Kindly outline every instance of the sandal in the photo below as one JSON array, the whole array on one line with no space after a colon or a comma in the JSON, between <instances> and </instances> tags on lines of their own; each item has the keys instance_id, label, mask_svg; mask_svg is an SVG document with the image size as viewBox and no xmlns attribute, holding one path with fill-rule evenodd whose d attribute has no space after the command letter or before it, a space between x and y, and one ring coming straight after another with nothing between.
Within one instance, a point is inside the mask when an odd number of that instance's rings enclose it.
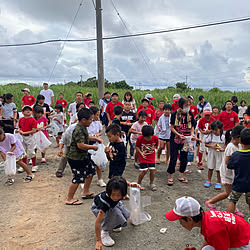
<instances>
[{"instance_id":1,"label":"sandal","mask_svg":"<svg viewBox=\"0 0 250 250\"><path fill-rule=\"evenodd\" d=\"M183 183L186 183L187 185L188 181L186 178L181 178L183 179L178 178L179 181Z\"/></svg>"},{"instance_id":2,"label":"sandal","mask_svg":"<svg viewBox=\"0 0 250 250\"><path fill-rule=\"evenodd\" d=\"M141 188L139 189L143 191L145 190L145 186L143 184L139 184Z\"/></svg>"},{"instance_id":3,"label":"sandal","mask_svg":"<svg viewBox=\"0 0 250 250\"><path fill-rule=\"evenodd\" d=\"M218 209L217 209L215 204L211 204L207 202L209 201L206 201L205 204L209 209L211 211L218 211Z\"/></svg>"},{"instance_id":4,"label":"sandal","mask_svg":"<svg viewBox=\"0 0 250 250\"><path fill-rule=\"evenodd\" d=\"M184 173L191 174L193 172L190 170L185 170Z\"/></svg>"},{"instance_id":5,"label":"sandal","mask_svg":"<svg viewBox=\"0 0 250 250\"><path fill-rule=\"evenodd\" d=\"M173 179L168 179L168 183L167 184L168 186L172 186L174 183Z\"/></svg>"},{"instance_id":6,"label":"sandal","mask_svg":"<svg viewBox=\"0 0 250 250\"><path fill-rule=\"evenodd\" d=\"M14 179L9 179L4 183L9 186L10 186L14 184Z\"/></svg>"},{"instance_id":7,"label":"sandal","mask_svg":"<svg viewBox=\"0 0 250 250\"><path fill-rule=\"evenodd\" d=\"M65 203L65 205L82 205L83 203L77 199L77 200L74 201L70 203Z\"/></svg>"},{"instance_id":8,"label":"sandal","mask_svg":"<svg viewBox=\"0 0 250 250\"><path fill-rule=\"evenodd\" d=\"M93 193L91 193L88 195L80 197L84 200L87 199L91 199L95 198L96 195Z\"/></svg>"},{"instance_id":9,"label":"sandal","mask_svg":"<svg viewBox=\"0 0 250 250\"><path fill-rule=\"evenodd\" d=\"M34 177L34 175L30 176L26 176L25 180L23 181L26 183L28 183L32 181Z\"/></svg>"},{"instance_id":10,"label":"sandal","mask_svg":"<svg viewBox=\"0 0 250 250\"><path fill-rule=\"evenodd\" d=\"M157 191L157 186L155 184L151 184L150 187L151 191Z\"/></svg>"}]
</instances>

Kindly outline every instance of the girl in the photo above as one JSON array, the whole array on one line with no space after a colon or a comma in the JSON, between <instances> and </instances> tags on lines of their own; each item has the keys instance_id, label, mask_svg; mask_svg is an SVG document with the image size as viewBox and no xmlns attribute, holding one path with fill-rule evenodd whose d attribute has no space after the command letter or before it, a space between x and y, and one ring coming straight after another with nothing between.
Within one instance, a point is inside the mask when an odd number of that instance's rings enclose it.
<instances>
[{"instance_id":1,"label":"girl","mask_svg":"<svg viewBox=\"0 0 250 250\"><path fill-rule=\"evenodd\" d=\"M221 185L220 168L223 161L224 153L222 153L226 150L224 149L225 143L225 136L223 133L223 125L221 121L215 120L217 121L213 121L210 125L212 130L209 135L205 138L205 146L208 147L208 181L205 182L204 187L209 188L211 185L211 181L213 173L214 168L216 169L217 175L217 182L215 186L215 189L221 190Z\"/></svg>"},{"instance_id":2,"label":"girl","mask_svg":"<svg viewBox=\"0 0 250 250\"><path fill-rule=\"evenodd\" d=\"M13 102L14 98L14 96L10 93L8 93L3 95L3 99L2 106L3 111L2 114L3 124L8 126L4 126L4 131L13 134L14 132L14 127L16 126L17 116L17 109L15 103Z\"/></svg>"},{"instance_id":3,"label":"girl","mask_svg":"<svg viewBox=\"0 0 250 250\"><path fill-rule=\"evenodd\" d=\"M241 132L244 128L244 126L239 125L232 129L233 130L228 130L226 133L225 138L226 142L225 157L221 166L220 172L222 183L223 183L225 188L225 192L223 192L217 195L211 199L206 201L205 203L208 208L212 211L217 211L217 209L215 203L222 200L226 199L229 195L231 191L233 180L234 182L234 171L230 169L227 169L227 164L230 158L233 153L240 149L240 134ZM244 215L236 209L234 213L240 216Z\"/></svg>"},{"instance_id":4,"label":"girl","mask_svg":"<svg viewBox=\"0 0 250 250\"><path fill-rule=\"evenodd\" d=\"M99 120L100 120L100 109L95 106L91 107L90 106L90 111L91 110L93 114L93 118L92 122L88 128L87 129L90 137L91 136L98 138L101 136L102 132L102 126ZM97 178L98 176L97 184L98 186L105 187L106 185L102 178L102 170L97 166L96 165ZM96 143L96 141L91 141L90 139L89 144L92 145Z\"/></svg>"},{"instance_id":5,"label":"girl","mask_svg":"<svg viewBox=\"0 0 250 250\"><path fill-rule=\"evenodd\" d=\"M37 125L38 131L42 131L47 138L49 139L48 131L46 130L48 127L48 119L44 116L44 112L42 107L37 106L33 111L34 118L37 120ZM46 163L45 152L41 152L42 157L41 159L41 163Z\"/></svg>"},{"instance_id":6,"label":"girl","mask_svg":"<svg viewBox=\"0 0 250 250\"><path fill-rule=\"evenodd\" d=\"M4 161L6 161L6 154L13 155L17 156L16 157L16 162L24 169L27 174L27 176L24 181L26 183L31 181L34 177L30 171L28 167L22 160L22 159L26 157L26 155L23 147L22 144L14 135L6 133L6 135L0 127L0 154ZM14 182L13 176L9 176L7 182L6 180L6 185L12 185Z\"/></svg>"},{"instance_id":7,"label":"girl","mask_svg":"<svg viewBox=\"0 0 250 250\"><path fill-rule=\"evenodd\" d=\"M78 117L77 114L80 109L85 108L85 104L82 102L78 103L76 105L76 110L77 110L76 114L73 115L71 119L71 121L72 121L70 125L71 125L77 122L78 121Z\"/></svg>"},{"instance_id":8,"label":"girl","mask_svg":"<svg viewBox=\"0 0 250 250\"><path fill-rule=\"evenodd\" d=\"M129 91L127 91L124 95L124 97L122 101L123 106L125 103L126 102L130 102L131 104L131 108L130 110L135 113L136 111L136 104L131 92Z\"/></svg>"},{"instance_id":9,"label":"girl","mask_svg":"<svg viewBox=\"0 0 250 250\"><path fill-rule=\"evenodd\" d=\"M49 105L45 103L45 97L43 95L39 95L38 94L36 103L33 108L34 109L38 106L42 107L44 112L44 114L48 120L48 124L50 123L49 116L50 113L50 109Z\"/></svg>"},{"instance_id":10,"label":"girl","mask_svg":"<svg viewBox=\"0 0 250 250\"><path fill-rule=\"evenodd\" d=\"M113 246L116 242L109 236L109 231L121 232L122 227L127 226L127 222L130 215L129 211L123 206L120 200L127 195L127 186L129 185L135 187L141 187L137 184L131 184L122 177L115 176L109 180L106 187L106 191L103 192L97 195L94 199L91 209L94 214L97 218L96 219L95 227L96 239L96 243L95 250L102 250L103 246Z\"/></svg>"},{"instance_id":11,"label":"girl","mask_svg":"<svg viewBox=\"0 0 250 250\"><path fill-rule=\"evenodd\" d=\"M56 138L57 145L54 147L57 148L59 147L59 142L62 136L64 129L63 127L64 123L63 106L61 104L57 104L56 106L55 104L55 111L56 113L53 119L56 123L57 127L58 125L59 130L58 134Z\"/></svg>"},{"instance_id":12,"label":"girl","mask_svg":"<svg viewBox=\"0 0 250 250\"><path fill-rule=\"evenodd\" d=\"M240 122L241 122L245 119L243 119L243 115L246 111L247 110L246 101L245 100L241 100L240 105L238 108L239 113L238 114Z\"/></svg>"},{"instance_id":13,"label":"girl","mask_svg":"<svg viewBox=\"0 0 250 250\"><path fill-rule=\"evenodd\" d=\"M245 113L246 114L242 116L244 116L244 125L246 128L250 128L250 105L249 105Z\"/></svg>"}]
</instances>

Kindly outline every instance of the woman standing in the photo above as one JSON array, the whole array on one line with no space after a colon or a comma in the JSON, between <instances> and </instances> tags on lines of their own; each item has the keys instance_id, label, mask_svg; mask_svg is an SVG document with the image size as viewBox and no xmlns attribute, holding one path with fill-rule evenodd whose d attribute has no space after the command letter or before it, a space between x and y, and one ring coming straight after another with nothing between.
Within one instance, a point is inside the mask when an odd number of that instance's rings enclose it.
<instances>
[{"instance_id":1,"label":"woman standing","mask_svg":"<svg viewBox=\"0 0 250 250\"><path fill-rule=\"evenodd\" d=\"M126 102L130 102L131 104L131 108L130 110L135 113L136 113L136 103L133 97L131 92L129 91L127 91L124 95L124 97L122 101L123 106L125 103Z\"/></svg>"}]
</instances>

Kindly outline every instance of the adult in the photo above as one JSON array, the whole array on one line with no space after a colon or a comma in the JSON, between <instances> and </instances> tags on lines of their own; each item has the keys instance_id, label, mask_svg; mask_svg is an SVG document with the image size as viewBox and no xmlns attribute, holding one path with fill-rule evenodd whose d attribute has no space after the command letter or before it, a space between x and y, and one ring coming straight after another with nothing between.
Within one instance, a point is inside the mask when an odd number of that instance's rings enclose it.
<instances>
[{"instance_id":1,"label":"adult","mask_svg":"<svg viewBox=\"0 0 250 250\"><path fill-rule=\"evenodd\" d=\"M238 115L239 111L238 106L236 105L238 101L238 100L237 96L232 96L231 98L232 106L233 104L232 111L233 111L237 113ZM224 106L227 104L223 104L225 105L222 107L222 111L226 111L226 107Z\"/></svg>"},{"instance_id":2,"label":"adult","mask_svg":"<svg viewBox=\"0 0 250 250\"><path fill-rule=\"evenodd\" d=\"M129 91L127 91L124 95L124 97L122 101L123 106L125 103L125 102L129 102L131 103L131 107L130 111L134 112L135 114L136 110L136 103L133 97L131 92Z\"/></svg>"},{"instance_id":3,"label":"adult","mask_svg":"<svg viewBox=\"0 0 250 250\"><path fill-rule=\"evenodd\" d=\"M198 102L197 106L199 113L203 112L203 109L206 107L210 107L212 110L212 108L209 102L208 102L204 100L204 96L202 95L200 96L199 97L199 104Z\"/></svg>"},{"instance_id":4,"label":"adult","mask_svg":"<svg viewBox=\"0 0 250 250\"><path fill-rule=\"evenodd\" d=\"M195 120L197 119L199 113L198 108L193 104L194 98L193 100L193 96L188 96L189 102L190 100L190 106L191 104L190 108L190 112L191 111L193 115Z\"/></svg>"},{"instance_id":5,"label":"adult","mask_svg":"<svg viewBox=\"0 0 250 250\"><path fill-rule=\"evenodd\" d=\"M109 122L107 116L106 112L105 114L106 108L108 103L111 102L110 95L111 97L111 93L108 91L104 93L104 97L99 100L100 112L100 116L102 123L103 126L104 124L107 129L107 127Z\"/></svg>"},{"instance_id":6,"label":"adult","mask_svg":"<svg viewBox=\"0 0 250 250\"><path fill-rule=\"evenodd\" d=\"M181 98L179 94L175 94L173 97L173 103L171 104L172 112L172 113L179 109L178 102L180 98Z\"/></svg>"},{"instance_id":7,"label":"adult","mask_svg":"<svg viewBox=\"0 0 250 250\"><path fill-rule=\"evenodd\" d=\"M149 103L148 108L152 109L155 114L155 109L153 105L152 104L152 100L155 99L151 94L146 94L144 99L148 99ZM138 114L140 110L143 110L143 108L142 104L140 104L137 110L137 112Z\"/></svg>"},{"instance_id":8,"label":"adult","mask_svg":"<svg viewBox=\"0 0 250 250\"><path fill-rule=\"evenodd\" d=\"M180 108L171 115L171 120L170 122L171 126L170 149L170 153L171 157L167 172L169 173L168 180L168 185L171 186L173 185L173 175L175 171L176 162L177 160L179 150L180 152L180 161L179 176L178 180L183 183L188 183L188 179L185 179L183 175L186 169L187 163L187 157L188 153L183 150L185 139L186 141L186 136L190 136L194 137L194 131L195 121L192 113L190 110L190 104L188 98L183 97L179 100L178 104Z\"/></svg>"},{"instance_id":9,"label":"adult","mask_svg":"<svg viewBox=\"0 0 250 250\"><path fill-rule=\"evenodd\" d=\"M70 104L68 110L68 114L70 117L74 116L77 112L76 106L78 103L82 103L83 101L83 93L81 92L77 92L75 98L75 102Z\"/></svg>"},{"instance_id":10,"label":"adult","mask_svg":"<svg viewBox=\"0 0 250 250\"><path fill-rule=\"evenodd\" d=\"M43 95L45 98L45 103L49 105L51 107L53 107L53 101L54 95L53 90L49 89L48 87L48 83L43 83L43 85L44 89L40 91L40 95Z\"/></svg>"}]
</instances>

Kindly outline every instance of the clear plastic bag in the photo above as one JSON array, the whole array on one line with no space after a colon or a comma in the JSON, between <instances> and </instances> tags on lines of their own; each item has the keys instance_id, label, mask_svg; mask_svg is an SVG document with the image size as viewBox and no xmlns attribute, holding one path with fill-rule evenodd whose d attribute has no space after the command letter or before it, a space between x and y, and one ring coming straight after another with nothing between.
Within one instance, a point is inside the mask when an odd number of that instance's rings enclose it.
<instances>
[{"instance_id":1,"label":"clear plastic bag","mask_svg":"<svg viewBox=\"0 0 250 250\"><path fill-rule=\"evenodd\" d=\"M151 220L151 216L147 213L143 211L143 206L141 205L140 188L130 187L130 213L131 223L134 225L139 225ZM149 200L148 202L145 203L149 203Z\"/></svg>"},{"instance_id":2,"label":"clear plastic bag","mask_svg":"<svg viewBox=\"0 0 250 250\"><path fill-rule=\"evenodd\" d=\"M97 144L98 148L98 150L97 151L91 150L89 150L90 155L91 153L91 158L93 161L99 168L104 169L105 169L108 162L108 160L106 156L106 154L104 150L105 150L105 145L103 144Z\"/></svg>"},{"instance_id":3,"label":"clear plastic bag","mask_svg":"<svg viewBox=\"0 0 250 250\"><path fill-rule=\"evenodd\" d=\"M52 121L51 124L51 128L53 136L57 136L59 131L59 128L55 121Z\"/></svg>"},{"instance_id":4,"label":"clear plastic bag","mask_svg":"<svg viewBox=\"0 0 250 250\"><path fill-rule=\"evenodd\" d=\"M14 176L16 173L16 155L11 155L7 153L6 156L6 161L4 163L4 167L5 175L8 176Z\"/></svg>"},{"instance_id":5,"label":"clear plastic bag","mask_svg":"<svg viewBox=\"0 0 250 250\"><path fill-rule=\"evenodd\" d=\"M195 140L192 140L192 136L186 136L186 138L184 142L183 151L188 152L194 152L195 146Z\"/></svg>"},{"instance_id":6,"label":"clear plastic bag","mask_svg":"<svg viewBox=\"0 0 250 250\"><path fill-rule=\"evenodd\" d=\"M52 144L47 138L42 131L39 131L35 134L36 138L36 145L40 152L45 153L45 152L50 146Z\"/></svg>"}]
</instances>

